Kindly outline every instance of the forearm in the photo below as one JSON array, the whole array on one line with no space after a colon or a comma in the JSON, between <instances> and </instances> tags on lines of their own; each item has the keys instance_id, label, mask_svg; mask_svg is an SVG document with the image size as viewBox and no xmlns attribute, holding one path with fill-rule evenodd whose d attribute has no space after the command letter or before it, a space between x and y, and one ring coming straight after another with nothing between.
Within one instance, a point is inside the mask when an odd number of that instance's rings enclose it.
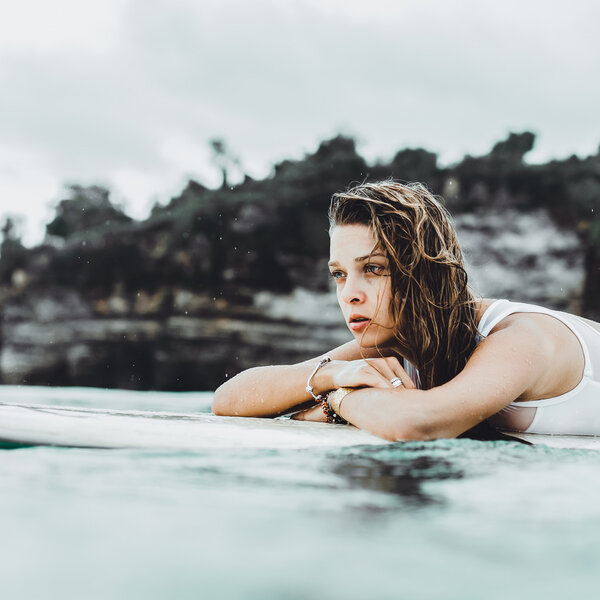
<instances>
[{"instance_id":1,"label":"forearm","mask_svg":"<svg viewBox=\"0 0 600 600\"><path fill-rule=\"evenodd\" d=\"M241 416L275 416L297 408L314 405L314 398L305 390L310 376L313 392L318 395L338 387L348 386L353 387L390 387L390 379L399 375L404 377L405 385L413 385L396 358L374 358L366 363L364 354L355 342L350 342L332 350L326 355L332 358L312 375L323 356L293 365L267 366L249 369L237 375L216 390L213 403L213 412L218 415Z\"/></svg>"},{"instance_id":2,"label":"forearm","mask_svg":"<svg viewBox=\"0 0 600 600\"><path fill-rule=\"evenodd\" d=\"M257 367L249 369L237 375L216 390L213 403L213 412L218 415L241 416L256 416L260 417L275 416L286 412L307 402L315 401L306 390L307 379L318 363L319 358L309 361L293 365L284 365ZM312 384L316 384L317 378L313 378Z\"/></svg>"},{"instance_id":3,"label":"forearm","mask_svg":"<svg viewBox=\"0 0 600 600\"><path fill-rule=\"evenodd\" d=\"M391 441L408 440L421 440L434 439L442 437L456 437L442 424L429 409L426 391L415 389L389 390L370 388L362 388L352 392L343 398L341 403L339 413L345 420L359 428Z\"/></svg>"}]
</instances>

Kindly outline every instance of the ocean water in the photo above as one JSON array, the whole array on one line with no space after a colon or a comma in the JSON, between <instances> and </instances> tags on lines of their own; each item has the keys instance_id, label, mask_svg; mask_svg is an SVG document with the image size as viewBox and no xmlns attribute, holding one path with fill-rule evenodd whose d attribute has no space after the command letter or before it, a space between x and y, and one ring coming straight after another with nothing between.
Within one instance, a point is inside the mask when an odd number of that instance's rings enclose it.
<instances>
[{"instance_id":1,"label":"ocean water","mask_svg":"<svg viewBox=\"0 0 600 600\"><path fill-rule=\"evenodd\" d=\"M600 452L529 447L515 442L441 441L319 450L225 450L190 452L65 449L42 447L0 450L1 493L0 598L29 599L193 599L201 598L286 599L475 599L597 597L600 577ZM92 407L185 411L209 411L211 394L173 394L56 388L0 388L0 401Z\"/></svg>"}]
</instances>

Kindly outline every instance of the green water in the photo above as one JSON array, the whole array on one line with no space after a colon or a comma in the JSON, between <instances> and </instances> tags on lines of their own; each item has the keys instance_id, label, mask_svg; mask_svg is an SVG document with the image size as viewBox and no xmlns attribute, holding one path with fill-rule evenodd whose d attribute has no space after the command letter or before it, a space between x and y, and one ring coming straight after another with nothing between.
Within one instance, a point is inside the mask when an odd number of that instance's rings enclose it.
<instances>
[{"instance_id":1,"label":"green water","mask_svg":"<svg viewBox=\"0 0 600 600\"><path fill-rule=\"evenodd\" d=\"M247 450L184 452L18 448L0 452L2 540L0 562L0 598L173 599L202 598L480 599L596 597L600 554L600 452L593 451L553 450L504 442L454 440L334 450ZM137 409L208 410L210 395L134 394L116 391L26 390L14 401Z\"/></svg>"}]
</instances>

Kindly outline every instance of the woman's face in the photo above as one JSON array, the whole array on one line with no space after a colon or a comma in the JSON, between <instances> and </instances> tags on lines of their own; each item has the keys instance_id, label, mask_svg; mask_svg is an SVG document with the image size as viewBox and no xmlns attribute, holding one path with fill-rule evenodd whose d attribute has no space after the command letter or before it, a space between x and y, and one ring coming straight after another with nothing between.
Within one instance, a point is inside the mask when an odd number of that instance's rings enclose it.
<instances>
[{"instance_id":1,"label":"woman's face","mask_svg":"<svg viewBox=\"0 0 600 600\"><path fill-rule=\"evenodd\" d=\"M334 227L331 233L329 270L337 288L337 298L348 327L363 348L382 347L393 338L393 321L390 308L391 300L391 282L387 256L378 248L372 232L366 225L340 225Z\"/></svg>"}]
</instances>

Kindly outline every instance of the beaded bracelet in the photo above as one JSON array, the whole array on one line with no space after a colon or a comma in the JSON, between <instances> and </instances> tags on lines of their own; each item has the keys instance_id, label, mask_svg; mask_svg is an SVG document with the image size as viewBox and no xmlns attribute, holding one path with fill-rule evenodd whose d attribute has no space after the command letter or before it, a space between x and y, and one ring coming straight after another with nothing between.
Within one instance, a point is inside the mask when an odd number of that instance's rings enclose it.
<instances>
[{"instance_id":1,"label":"beaded bracelet","mask_svg":"<svg viewBox=\"0 0 600 600\"><path fill-rule=\"evenodd\" d=\"M326 397L321 400L321 406L324 414L328 423L343 424L348 423L336 413L333 410L330 406Z\"/></svg>"},{"instance_id":2,"label":"beaded bracelet","mask_svg":"<svg viewBox=\"0 0 600 600\"><path fill-rule=\"evenodd\" d=\"M328 393L326 398L321 402L323 411L327 418L327 422L345 424L348 422L340 416L338 412L340 407L341 402L347 394L355 390L356 388L342 387Z\"/></svg>"}]
</instances>

